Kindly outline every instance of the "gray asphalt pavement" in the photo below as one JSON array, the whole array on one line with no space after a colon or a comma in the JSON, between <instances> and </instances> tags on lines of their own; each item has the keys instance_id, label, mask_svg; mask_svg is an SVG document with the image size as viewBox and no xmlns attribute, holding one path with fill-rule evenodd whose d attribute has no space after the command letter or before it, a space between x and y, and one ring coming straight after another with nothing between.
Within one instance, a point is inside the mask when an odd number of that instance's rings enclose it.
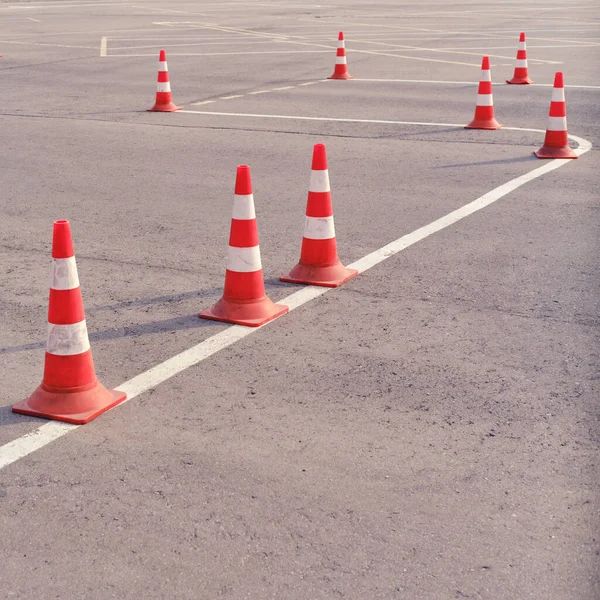
<instances>
[{"instance_id":1,"label":"gray asphalt pavement","mask_svg":"<svg viewBox=\"0 0 600 600\"><path fill-rule=\"evenodd\" d=\"M263 2L42 0L0 3L0 72L4 83L0 112L0 301L4 318L0 320L0 459L9 444L37 430L46 421L12 414L10 406L30 394L40 382L43 367L52 221L70 219L98 379L112 388L229 328L196 315L221 297L236 164L251 165L266 289L277 302L301 288L277 280L298 261L313 144L327 145L339 255L347 265L546 163L531 155L543 142L553 74L565 72L569 132L593 145L583 156L510 192L495 203L421 241L93 421L0 470L0 597L24 599L218 599L595 600L600 598L598 282L598 127L600 10L581 0L435 2ZM473 115L481 55L490 54L494 84L511 77L519 31L527 31L530 75L541 86L494 86L496 118L508 128L489 132L462 129ZM152 114L159 48L166 48L174 100L186 113ZM345 31L351 81L330 81L339 30Z\"/></svg>"}]
</instances>

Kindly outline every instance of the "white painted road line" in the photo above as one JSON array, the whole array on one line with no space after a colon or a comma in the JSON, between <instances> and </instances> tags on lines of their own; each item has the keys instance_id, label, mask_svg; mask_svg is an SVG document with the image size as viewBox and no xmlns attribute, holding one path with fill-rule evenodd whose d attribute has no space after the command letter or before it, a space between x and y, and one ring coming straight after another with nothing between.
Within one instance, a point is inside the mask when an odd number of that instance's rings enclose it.
<instances>
[{"instance_id":1,"label":"white painted road line","mask_svg":"<svg viewBox=\"0 0 600 600\"><path fill-rule=\"evenodd\" d=\"M103 37L101 38L100 47L100 57L106 57L107 55L107 37Z\"/></svg>"},{"instance_id":2,"label":"white painted road line","mask_svg":"<svg viewBox=\"0 0 600 600\"><path fill-rule=\"evenodd\" d=\"M496 188L468 204L390 243L349 265L361 273L384 261L390 257L486 207L527 183L545 174L570 163L564 160L551 160L543 165ZM234 325L209 338L118 386L120 390L126 392L128 401L153 388L229 346L270 324L257 328L250 328ZM0 469L9 465L45 446L81 426L57 422L48 422L32 432L18 438L0 447ZM279 301L289 306L290 312L336 288L307 286ZM584 139L569 135L580 147L574 151L580 156L591 149L591 143ZM545 132L537 129L506 128L517 131ZM441 123L419 123L425 126L449 126ZM370 121L386 123L402 123L390 121ZM340 121L345 119L314 119ZM228 114L226 113L196 113L200 114ZM349 120L354 123L361 120Z\"/></svg>"},{"instance_id":3,"label":"white painted road line","mask_svg":"<svg viewBox=\"0 0 600 600\"><path fill-rule=\"evenodd\" d=\"M169 56L232 56L241 55L245 56L250 55L263 55L270 54L274 55L289 54L323 53L327 53L329 51L319 50L298 50L290 51L280 50L278 51L256 51L234 52L201 53L175 53L169 52ZM110 57L140 57L155 56L155 53L150 53L146 54L111 54Z\"/></svg>"},{"instance_id":4,"label":"white painted road line","mask_svg":"<svg viewBox=\"0 0 600 600\"><path fill-rule=\"evenodd\" d=\"M472 81L457 81L435 80L421 80L399 79L375 79L355 78L350 81L352 82L366 82L409 83L440 84L454 84L461 85L476 84L480 82ZM593 89L600 89L600 86L588 85L565 85L564 88ZM534 83L529 85L533 87L553 87L553 83ZM493 82L493 86L508 85L506 82Z\"/></svg>"}]
</instances>

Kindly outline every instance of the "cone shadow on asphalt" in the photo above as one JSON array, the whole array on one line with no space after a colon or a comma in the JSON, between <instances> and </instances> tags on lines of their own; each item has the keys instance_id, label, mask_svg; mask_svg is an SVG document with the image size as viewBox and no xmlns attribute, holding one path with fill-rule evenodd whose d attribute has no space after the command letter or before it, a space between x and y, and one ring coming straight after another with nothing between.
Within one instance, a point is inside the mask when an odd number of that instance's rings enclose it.
<instances>
[{"instance_id":1,"label":"cone shadow on asphalt","mask_svg":"<svg viewBox=\"0 0 600 600\"><path fill-rule=\"evenodd\" d=\"M117 329L111 329L89 333L89 338L90 342L111 340L129 337L134 337L200 328L210 326L210 322L202 321L198 320L196 313L192 313L169 319L130 326ZM0 348L0 355L25 351L43 349L47 346L45 341L41 341L28 344Z\"/></svg>"},{"instance_id":2,"label":"cone shadow on asphalt","mask_svg":"<svg viewBox=\"0 0 600 600\"><path fill-rule=\"evenodd\" d=\"M505 159L500 159L485 161L465 163L452 164L446 165L441 165L433 168L438 169L456 168L463 167L495 165L512 163L527 162L537 162L534 154L520 157Z\"/></svg>"},{"instance_id":3,"label":"cone shadow on asphalt","mask_svg":"<svg viewBox=\"0 0 600 600\"><path fill-rule=\"evenodd\" d=\"M16 424L21 424L29 422L40 424L39 418L22 415L12 412L12 405L9 405L4 406L0 406L0 427L8 426Z\"/></svg>"}]
</instances>

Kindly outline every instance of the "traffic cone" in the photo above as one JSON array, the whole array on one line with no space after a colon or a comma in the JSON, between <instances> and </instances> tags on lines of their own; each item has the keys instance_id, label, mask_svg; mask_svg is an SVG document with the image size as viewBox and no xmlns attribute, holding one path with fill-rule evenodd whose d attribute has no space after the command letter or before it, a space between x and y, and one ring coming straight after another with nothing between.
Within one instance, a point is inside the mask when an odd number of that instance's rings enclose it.
<instances>
[{"instance_id":1,"label":"traffic cone","mask_svg":"<svg viewBox=\"0 0 600 600\"><path fill-rule=\"evenodd\" d=\"M173 112L181 109L181 107L177 107L172 101L172 97L165 51L160 49L156 98L155 105L147 111L151 112Z\"/></svg>"},{"instance_id":2,"label":"traffic cone","mask_svg":"<svg viewBox=\"0 0 600 600\"><path fill-rule=\"evenodd\" d=\"M336 62L334 72L328 79L348 80L355 78L348 74L344 36L344 32L339 32L338 39L338 45L336 55Z\"/></svg>"},{"instance_id":3,"label":"traffic cone","mask_svg":"<svg viewBox=\"0 0 600 600\"><path fill-rule=\"evenodd\" d=\"M203 318L253 327L262 325L287 312L290 307L273 303L265 294L264 283L252 189L250 169L248 165L240 165L237 170L226 272L223 297L210 308L201 312L199 316Z\"/></svg>"},{"instance_id":4,"label":"traffic cone","mask_svg":"<svg viewBox=\"0 0 600 600\"><path fill-rule=\"evenodd\" d=\"M528 77L528 68L526 46L526 36L524 32L521 32L519 42L513 78L510 80L506 80L506 83L511 84L528 84L535 83Z\"/></svg>"},{"instance_id":5,"label":"traffic cone","mask_svg":"<svg viewBox=\"0 0 600 600\"><path fill-rule=\"evenodd\" d=\"M29 398L13 405L12 410L16 413L83 425L126 399L126 394L117 390L108 390L97 381L87 331L83 304L74 253L69 221L59 220L54 223L52 254L53 258L48 317L48 334L43 379L41 384Z\"/></svg>"},{"instance_id":6,"label":"traffic cone","mask_svg":"<svg viewBox=\"0 0 600 600\"><path fill-rule=\"evenodd\" d=\"M574 159L579 157L569 146L568 139L566 112L566 105L564 89L564 80L562 72L557 72L555 76L547 128L543 146L535 153L538 158L545 158L554 159L558 158L569 159Z\"/></svg>"},{"instance_id":7,"label":"traffic cone","mask_svg":"<svg viewBox=\"0 0 600 600\"><path fill-rule=\"evenodd\" d=\"M481 78L479 83L474 120L464 128L474 129L495 130L503 127L495 120L494 113L490 65L488 56L484 56L482 60L481 73Z\"/></svg>"},{"instance_id":8,"label":"traffic cone","mask_svg":"<svg viewBox=\"0 0 600 600\"><path fill-rule=\"evenodd\" d=\"M331 195L325 144L316 144L314 148L312 164L300 261L287 275L280 277L280 281L328 287L337 287L358 274L358 270L346 268L340 261L337 252Z\"/></svg>"}]
</instances>

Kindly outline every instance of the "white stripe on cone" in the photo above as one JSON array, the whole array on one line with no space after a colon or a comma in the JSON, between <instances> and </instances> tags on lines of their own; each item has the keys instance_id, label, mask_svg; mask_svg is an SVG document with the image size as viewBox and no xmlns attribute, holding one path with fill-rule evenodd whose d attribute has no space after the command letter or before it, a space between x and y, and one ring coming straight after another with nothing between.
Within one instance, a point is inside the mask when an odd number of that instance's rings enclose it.
<instances>
[{"instance_id":1,"label":"white stripe on cone","mask_svg":"<svg viewBox=\"0 0 600 600\"><path fill-rule=\"evenodd\" d=\"M525 59L517 59L515 62L515 68L526 68L528 67L527 60Z\"/></svg>"},{"instance_id":2,"label":"white stripe on cone","mask_svg":"<svg viewBox=\"0 0 600 600\"><path fill-rule=\"evenodd\" d=\"M262 269L259 245L252 247L247 247L243 248L228 246L227 266L227 270L238 272L254 272Z\"/></svg>"},{"instance_id":3,"label":"white stripe on cone","mask_svg":"<svg viewBox=\"0 0 600 600\"><path fill-rule=\"evenodd\" d=\"M478 94L477 97L476 105L479 106L493 106L493 95L491 94Z\"/></svg>"},{"instance_id":4,"label":"white stripe on cone","mask_svg":"<svg viewBox=\"0 0 600 600\"><path fill-rule=\"evenodd\" d=\"M78 288L80 284L79 282L75 258L74 256L67 258L53 258L51 268L51 279L50 288L56 290L69 290Z\"/></svg>"},{"instance_id":5,"label":"white stripe on cone","mask_svg":"<svg viewBox=\"0 0 600 600\"><path fill-rule=\"evenodd\" d=\"M491 81L491 71L489 70L485 70L481 71L481 76L480 81L492 82Z\"/></svg>"},{"instance_id":6,"label":"white stripe on cone","mask_svg":"<svg viewBox=\"0 0 600 600\"><path fill-rule=\"evenodd\" d=\"M338 40L338 43L337 48L345 48L345 41L343 40Z\"/></svg>"},{"instance_id":7,"label":"white stripe on cone","mask_svg":"<svg viewBox=\"0 0 600 600\"><path fill-rule=\"evenodd\" d=\"M159 61L158 67L158 71L160 72L164 72L168 71L167 62L165 61Z\"/></svg>"},{"instance_id":8,"label":"white stripe on cone","mask_svg":"<svg viewBox=\"0 0 600 600\"><path fill-rule=\"evenodd\" d=\"M567 122L566 117L549 117L548 122L547 131L567 131Z\"/></svg>"},{"instance_id":9,"label":"white stripe on cone","mask_svg":"<svg viewBox=\"0 0 600 600\"><path fill-rule=\"evenodd\" d=\"M565 93L564 88L553 88L551 101L554 102L565 102Z\"/></svg>"},{"instance_id":10,"label":"white stripe on cone","mask_svg":"<svg viewBox=\"0 0 600 600\"><path fill-rule=\"evenodd\" d=\"M341 56L337 56L336 59L336 63L334 64L347 64L347 61L345 56L339 57Z\"/></svg>"},{"instance_id":11,"label":"white stripe on cone","mask_svg":"<svg viewBox=\"0 0 600 600\"><path fill-rule=\"evenodd\" d=\"M158 82L157 85L157 92L171 92L170 82Z\"/></svg>"},{"instance_id":12,"label":"white stripe on cone","mask_svg":"<svg viewBox=\"0 0 600 600\"><path fill-rule=\"evenodd\" d=\"M245 195L240 195L234 194L232 218L238 220L246 220L255 219L255 209L254 205L253 194Z\"/></svg>"},{"instance_id":13,"label":"white stripe on cone","mask_svg":"<svg viewBox=\"0 0 600 600\"><path fill-rule=\"evenodd\" d=\"M90 346L85 319L83 321L72 324L62 324L60 325L48 323L47 352L54 355L64 356L81 354L89 350Z\"/></svg>"},{"instance_id":14,"label":"white stripe on cone","mask_svg":"<svg viewBox=\"0 0 600 600\"><path fill-rule=\"evenodd\" d=\"M518 46L518 50L526 50L526 42L519 42Z\"/></svg>"},{"instance_id":15,"label":"white stripe on cone","mask_svg":"<svg viewBox=\"0 0 600 600\"><path fill-rule=\"evenodd\" d=\"M309 192L330 192L330 184L329 179L328 170L312 170L311 173L309 187Z\"/></svg>"},{"instance_id":16,"label":"white stripe on cone","mask_svg":"<svg viewBox=\"0 0 600 600\"><path fill-rule=\"evenodd\" d=\"M325 217L309 217L307 216L305 221L303 237L305 238L318 240L321 239L330 239L335 237L334 221L333 216Z\"/></svg>"}]
</instances>

